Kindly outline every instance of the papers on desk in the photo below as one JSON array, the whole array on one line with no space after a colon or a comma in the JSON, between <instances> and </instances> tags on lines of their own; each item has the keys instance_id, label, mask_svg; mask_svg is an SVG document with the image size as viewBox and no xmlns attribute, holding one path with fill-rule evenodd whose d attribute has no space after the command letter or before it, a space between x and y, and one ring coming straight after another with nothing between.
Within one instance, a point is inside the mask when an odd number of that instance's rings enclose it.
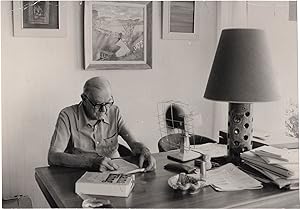
<instances>
[{"instance_id":1,"label":"papers on desk","mask_svg":"<svg viewBox=\"0 0 300 209\"><path fill-rule=\"evenodd\" d=\"M280 188L288 186L291 188L295 188L299 187L299 149L281 149L270 146L264 146L242 153L241 158L245 161L243 162L253 168L267 177Z\"/></svg>"},{"instance_id":2,"label":"papers on desk","mask_svg":"<svg viewBox=\"0 0 300 209\"><path fill-rule=\"evenodd\" d=\"M220 191L233 191L249 189L260 189L263 187L261 183L247 174L231 163L229 163L218 168L211 170L210 169L207 173L207 183L211 185L215 190Z\"/></svg>"},{"instance_id":3,"label":"papers on desk","mask_svg":"<svg viewBox=\"0 0 300 209\"><path fill-rule=\"evenodd\" d=\"M283 164L287 163L288 164L293 163L298 164L299 162L298 158L299 156L299 149L285 149L287 148L282 149L270 146L262 146L251 151L264 160L266 163L271 164Z\"/></svg>"},{"instance_id":4,"label":"papers on desk","mask_svg":"<svg viewBox=\"0 0 300 209\"><path fill-rule=\"evenodd\" d=\"M124 174L137 169L139 168L138 166L125 160L120 158L121 159L112 159L113 163L115 163L119 168L115 171L109 171L107 172L114 173L120 173Z\"/></svg>"},{"instance_id":5,"label":"papers on desk","mask_svg":"<svg viewBox=\"0 0 300 209\"><path fill-rule=\"evenodd\" d=\"M202 154L208 155L212 158L221 157L223 157L227 155L227 145L214 143L204 143L206 144L196 145L191 145L191 150L198 152Z\"/></svg>"}]
</instances>

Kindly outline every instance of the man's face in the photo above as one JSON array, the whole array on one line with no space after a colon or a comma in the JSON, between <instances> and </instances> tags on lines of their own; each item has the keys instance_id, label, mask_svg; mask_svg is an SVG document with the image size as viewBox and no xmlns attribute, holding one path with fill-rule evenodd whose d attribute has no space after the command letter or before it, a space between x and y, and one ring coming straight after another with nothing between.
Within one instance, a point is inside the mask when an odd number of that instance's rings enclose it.
<instances>
[{"instance_id":1,"label":"man's face","mask_svg":"<svg viewBox=\"0 0 300 209\"><path fill-rule=\"evenodd\" d=\"M82 96L83 102L84 100L84 105L86 114L90 119L95 120L100 120L106 115L108 110L112 104L113 103L113 99L110 90L100 90L96 89L94 90L87 92L89 93L84 93Z\"/></svg>"}]
</instances>

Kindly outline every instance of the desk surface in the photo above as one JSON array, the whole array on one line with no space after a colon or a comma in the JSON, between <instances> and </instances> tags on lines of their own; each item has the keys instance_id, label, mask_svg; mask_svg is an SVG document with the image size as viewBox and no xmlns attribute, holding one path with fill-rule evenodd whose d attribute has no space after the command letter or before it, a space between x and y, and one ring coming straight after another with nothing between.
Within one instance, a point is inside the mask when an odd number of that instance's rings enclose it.
<instances>
[{"instance_id":1,"label":"desk surface","mask_svg":"<svg viewBox=\"0 0 300 209\"><path fill-rule=\"evenodd\" d=\"M144 208L148 207L155 208L209 208L232 207L244 207L251 208L258 207L271 208L294 207L299 208L299 191L279 190L275 185L266 184L263 189L255 190L248 190L232 192L217 192L210 187L206 187L198 193L193 195L179 191L175 191L168 186L167 181L170 177L177 174L166 170L162 167L167 163L171 161L167 159L167 153L158 153L153 155L157 161L157 168L155 172L136 174L136 184L132 192L128 198L123 198L103 196L100 197L111 201L114 207L140 207ZM61 207L76 208L81 207L82 200L75 192L75 183L85 171L84 170L59 167L42 167L35 169L35 177L39 186L51 207Z\"/></svg>"}]
</instances>

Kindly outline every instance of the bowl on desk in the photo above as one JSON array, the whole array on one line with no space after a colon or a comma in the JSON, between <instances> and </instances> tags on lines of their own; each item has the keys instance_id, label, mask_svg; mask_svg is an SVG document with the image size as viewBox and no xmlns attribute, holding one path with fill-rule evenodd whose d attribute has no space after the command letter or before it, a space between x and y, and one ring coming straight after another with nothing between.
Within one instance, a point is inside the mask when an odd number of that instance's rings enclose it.
<instances>
[{"instance_id":1,"label":"bowl on desk","mask_svg":"<svg viewBox=\"0 0 300 209\"><path fill-rule=\"evenodd\" d=\"M199 192L201 188L202 188L208 185L207 184L205 181L200 180L199 174L189 174L182 173L178 174L169 178L168 180L168 184L172 189L176 190L187 191L191 194L194 194Z\"/></svg>"}]
</instances>

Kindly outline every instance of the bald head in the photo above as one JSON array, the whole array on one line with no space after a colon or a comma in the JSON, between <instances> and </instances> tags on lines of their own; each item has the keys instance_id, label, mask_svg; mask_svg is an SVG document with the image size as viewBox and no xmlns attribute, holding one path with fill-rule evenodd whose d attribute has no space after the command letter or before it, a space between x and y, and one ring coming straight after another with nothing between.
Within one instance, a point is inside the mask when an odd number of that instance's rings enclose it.
<instances>
[{"instance_id":1,"label":"bald head","mask_svg":"<svg viewBox=\"0 0 300 209\"><path fill-rule=\"evenodd\" d=\"M87 80L83 88L83 94L81 95L84 107L85 112L89 119L98 120L103 117L103 115L107 113L108 108L105 106L101 106L100 109L95 110L96 104L100 104L113 102L113 98L112 97L110 84L108 80L106 78L102 77L94 77L88 80Z\"/></svg>"},{"instance_id":2,"label":"bald head","mask_svg":"<svg viewBox=\"0 0 300 209\"><path fill-rule=\"evenodd\" d=\"M111 89L109 81L106 78L102 77L94 77L88 80L87 80L83 88L83 93L89 95L93 94L97 92L104 92L111 93Z\"/></svg>"}]
</instances>

